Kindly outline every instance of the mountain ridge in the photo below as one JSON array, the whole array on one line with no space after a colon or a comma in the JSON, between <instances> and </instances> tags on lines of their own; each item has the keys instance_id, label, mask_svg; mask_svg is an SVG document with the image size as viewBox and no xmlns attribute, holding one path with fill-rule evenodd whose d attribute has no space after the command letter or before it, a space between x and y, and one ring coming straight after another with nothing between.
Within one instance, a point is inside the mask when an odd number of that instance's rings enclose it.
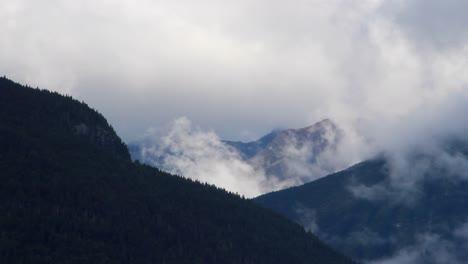
<instances>
[{"instance_id":1,"label":"mountain ridge","mask_svg":"<svg viewBox=\"0 0 468 264\"><path fill-rule=\"evenodd\" d=\"M313 235L304 231L302 227L273 212L259 207L251 201L229 193L214 186L171 175L146 165L131 161L125 146L102 115L74 99L43 90L36 90L22 86L5 78L0 78L0 168L0 209L4 217L0 218L0 262L5 263L271 263L353 263L349 259L326 246Z\"/></svg>"},{"instance_id":2,"label":"mountain ridge","mask_svg":"<svg viewBox=\"0 0 468 264\"><path fill-rule=\"evenodd\" d=\"M269 133L263 136L257 140L248 142L234 141L223 140L222 142L232 147L238 151L241 155L243 159L249 159L256 155L256 154L264 148L279 134L283 130L274 130Z\"/></svg>"},{"instance_id":3,"label":"mountain ridge","mask_svg":"<svg viewBox=\"0 0 468 264\"><path fill-rule=\"evenodd\" d=\"M409 193L396 189L391 174L391 165L384 156L371 160L362 162L344 170L303 185L259 196L255 200L260 204L286 216L312 230L322 239L334 247L358 260L367 261L379 261L383 259L390 259L401 254L414 254L416 263L449 263L436 261L435 253L424 253L424 248L418 248L418 244L432 243L431 247L438 244L450 247L451 263L462 263L467 257L465 246L467 239L461 236L458 230L464 227L468 218L466 203L468 199L468 179L444 176L442 171L435 169L428 171L422 180ZM433 239L428 241L423 239Z\"/></svg>"},{"instance_id":4,"label":"mountain ridge","mask_svg":"<svg viewBox=\"0 0 468 264\"><path fill-rule=\"evenodd\" d=\"M325 119L312 125L297 129L288 129L278 132L274 138L261 150L254 156L247 160L253 167L263 169L266 175L271 177L273 176L282 180L293 179L298 183L308 182L311 177L318 177L323 175L310 175L312 172L307 168L316 164L319 156L326 151L335 149L341 141L343 137L343 132L329 119ZM337 168L327 168L331 172Z\"/></svg>"}]
</instances>

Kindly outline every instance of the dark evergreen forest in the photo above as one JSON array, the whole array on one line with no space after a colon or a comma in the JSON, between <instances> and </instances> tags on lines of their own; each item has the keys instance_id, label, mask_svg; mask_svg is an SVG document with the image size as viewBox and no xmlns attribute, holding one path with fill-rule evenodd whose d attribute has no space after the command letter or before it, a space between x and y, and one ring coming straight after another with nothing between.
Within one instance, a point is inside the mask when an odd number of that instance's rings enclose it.
<instances>
[{"instance_id":1,"label":"dark evergreen forest","mask_svg":"<svg viewBox=\"0 0 468 264\"><path fill-rule=\"evenodd\" d=\"M331 249L298 225L275 213L239 196L215 187L163 172L155 168L132 162L126 146L101 114L90 108L84 103L53 92L26 87L0 77L0 263L243 263L353 263L349 259Z\"/></svg>"}]
</instances>

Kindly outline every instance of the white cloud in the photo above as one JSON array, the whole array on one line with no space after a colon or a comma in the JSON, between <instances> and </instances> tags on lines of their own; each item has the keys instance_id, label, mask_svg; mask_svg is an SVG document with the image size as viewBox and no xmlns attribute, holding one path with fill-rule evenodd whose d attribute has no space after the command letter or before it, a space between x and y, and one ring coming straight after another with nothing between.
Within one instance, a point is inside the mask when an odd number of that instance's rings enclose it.
<instances>
[{"instance_id":1,"label":"white cloud","mask_svg":"<svg viewBox=\"0 0 468 264\"><path fill-rule=\"evenodd\" d=\"M466 45L466 41L468 37L468 32L465 30L468 25L468 20L464 11L468 8L468 4L466 1L454 0L439 1L437 0L416 0L406 1L398 0L396 1L388 1L384 4L382 9L384 13L391 16L404 30L409 38L414 39L419 47L428 48L455 48L461 45Z\"/></svg>"},{"instance_id":2,"label":"white cloud","mask_svg":"<svg viewBox=\"0 0 468 264\"><path fill-rule=\"evenodd\" d=\"M357 144L350 141L342 131L329 124L320 126L323 136L312 141L306 141L302 138L296 138L291 134L287 137L281 137L282 141L277 145L268 147L273 149L271 154L262 155L246 160L233 148L223 143L217 134L212 131L205 131L193 124L187 117L175 119L168 128L151 129L139 140L132 144L140 148L140 153L134 153L134 158L167 171L200 181L207 182L237 193L250 197L308 182L345 168L358 161L365 152L354 148ZM280 168L276 168L279 164Z\"/></svg>"},{"instance_id":3,"label":"white cloud","mask_svg":"<svg viewBox=\"0 0 468 264\"><path fill-rule=\"evenodd\" d=\"M466 39L462 37L467 19L462 14L464 1L451 0L438 11L436 0L424 5L422 0L412 0L399 4L390 4L386 1L296 0L287 4L278 0L224 1L205 0L194 2L183 0L168 1L92 0L79 1L57 0L42 2L27 0L3 0L0 15L0 72L18 81L69 93L88 102L102 111L126 139L134 139L149 127L162 125L179 116L187 116L206 130L214 129L225 138L237 139L245 129L259 136L274 127L301 127L326 117L341 122L352 122L360 117L384 123L389 118L406 114L434 98L449 96L467 86ZM417 42L434 42L455 37L457 44L449 49L436 48L426 49L418 48ZM431 23L432 14L444 23ZM428 38L414 37L408 33L413 31Z\"/></svg>"},{"instance_id":4,"label":"white cloud","mask_svg":"<svg viewBox=\"0 0 468 264\"><path fill-rule=\"evenodd\" d=\"M203 182L207 182L226 189L249 197L253 197L266 192L276 190L291 185L291 181L288 179L280 181L274 177L266 177L264 173L261 169L255 168L243 160L237 152L231 149L221 141L215 133L202 131L201 128L193 127L190 121L186 118L180 118L175 121L168 131L161 134L154 131L150 132L141 143L141 157L142 161L154 165L171 172Z\"/></svg>"},{"instance_id":5,"label":"white cloud","mask_svg":"<svg viewBox=\"0 0 468 264\"><path fill-rule=\"evenodd\" d=\"M391 202L402 202L411 205L418 200L418 195L422 193L423 182L428 179L433 179L439 177L449 177L454 180L468 180L468 160L466 156L468 145L468 119L463 113L468 112L468 93L464 91L445 97L438 98L415 109L409 114L394 119L386 119L386 123L370 123L366 126L367 132L371 139L369 145L378 153L383 153L387 161L387 169L390 177L388 181L370 187L351 184L350 189L352 193L358 197L371 200L387 200Z\"/></svg>"}]
</instances>

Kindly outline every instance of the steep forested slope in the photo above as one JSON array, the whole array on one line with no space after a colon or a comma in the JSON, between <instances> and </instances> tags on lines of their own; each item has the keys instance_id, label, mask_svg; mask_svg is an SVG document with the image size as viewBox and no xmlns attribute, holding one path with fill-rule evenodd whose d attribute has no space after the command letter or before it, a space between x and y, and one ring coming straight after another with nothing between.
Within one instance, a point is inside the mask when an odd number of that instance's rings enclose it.
<instances>
[{"instance_id":1,"label":"steep forested slope","mask_svg":"<svg viewBox=\"0 0 468 264\"><path fill-rule=\"evenodd\" d=\"M151 167L131 162L127 148L102 116L82 103L55 93L24 87L5 78L0 79L0 263L351 263L348 259L330 249L301 227L280 216L249 201L212 186L198 183L162 172Z\"/></svg>"}]
</instances>

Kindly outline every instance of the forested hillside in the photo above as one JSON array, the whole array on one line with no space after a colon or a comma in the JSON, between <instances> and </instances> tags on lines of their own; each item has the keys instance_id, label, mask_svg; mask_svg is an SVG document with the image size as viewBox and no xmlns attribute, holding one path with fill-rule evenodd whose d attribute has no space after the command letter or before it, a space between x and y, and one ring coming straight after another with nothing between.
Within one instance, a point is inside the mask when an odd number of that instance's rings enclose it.
<instances>
[{"instance_id":1,"label":"forested hillside","mask_svg":"<svg viewBox=\"0 0 468 264\"><path fill-rule=\"evenodd\" d=\"M304 185L264 195L256 198L257 202L282 214L310 229L322 239L339 250L359 260L372 261L406 255L411 255L414 260L406 263L465 263L468 256L467 252L468 238L466 234L468 214L467 206L468 196L468 181L465 176L467 171L459 171L453 176L446 169L438 168L435 164L425 163L428 169L418 182L411 187L411 193L396 189L395 180L391 178L390 166L384 157L363 162L345 170ZM466 155L466 145L458 144L454 151L460 155ZM411 175L400 175L400 182L406 184ZM412 164L416 167L422 161L416 161Z\"/></svg>"},{"instance_id":2,"label":"forested hillside","mask_svg":"<svg viewBox=\"0 0 468 264\"><path fill-rule=\"evenodd\" d=\"M224 263L353 263L348 259L332 250L298 225L250 201L212 186L191 181L181 177L168 174L151 167L131 162L127 148L102 115L76 100L52 92L24 87L5 78L0 79L0 263Z\"/></svg>"}]
</instances>

